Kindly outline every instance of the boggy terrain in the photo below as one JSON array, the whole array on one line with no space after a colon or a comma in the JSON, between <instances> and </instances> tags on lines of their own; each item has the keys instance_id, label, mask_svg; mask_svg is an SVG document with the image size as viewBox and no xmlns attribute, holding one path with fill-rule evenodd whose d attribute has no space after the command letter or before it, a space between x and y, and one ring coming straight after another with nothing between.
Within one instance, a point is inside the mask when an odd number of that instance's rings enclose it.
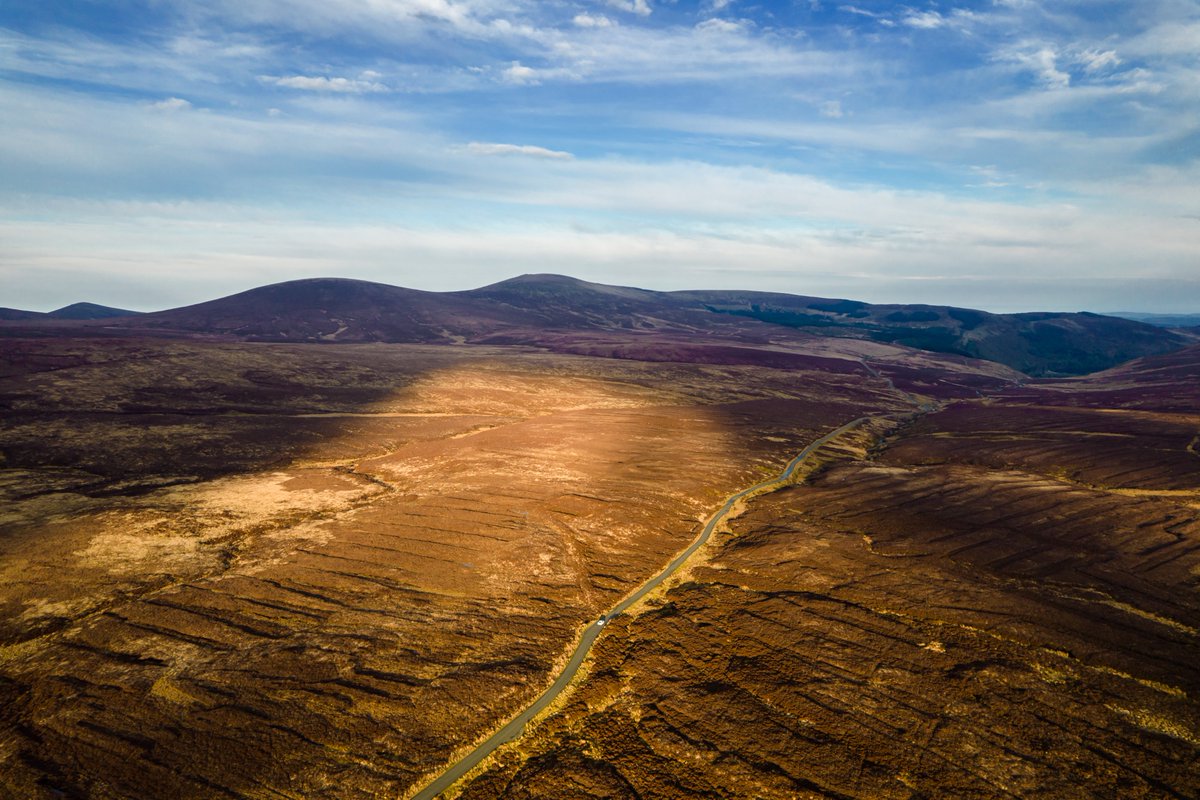
<instances>
[{"instance_id":1,"label":"boggy terrain","mask_svg":"<svg viewBox=\"0 0 1200 800\"><path fill-rule=\"evenodd\" d=\"M1200 796L1200 466L1195 383L1200 352L1194 350L1072 383L1014 389L1007 398L955 401L893 432L824 455L824 466L803 485L756 499L691 572L639 615L615 619L594 649L586 680L532 734L500 753L461 786L460 798L602 797L607 798L734 797L885 798L949 797L1190 798Z\"/></svg>"},{"instance_id":2,"label":"boggy terrain","mask_svg":"<svg viewBox=\"0 0 1200 800\"><path fill-rule=\"evenodd\" d=\"M682 549L723 497L774 472L809 440L864 412L904 413L913 401L856 354L793 359L788 369L740 364L647 363L509 348L375 345L287 345L49 338L9 341L1 388L4 509L0 518L0 794L12 797L347 797L403 794L528 702L548 681L579 631ZM997 388L1009 384L991 366L948 362L931 370ZM873 351L881 367L902 352Z\"/></svg>"},{"instance_id":3,"label":"boggy terrain","mask_svg":"<svg viewBox=\"0 0 1200 800\"><path fill-rule=\"evenodd\" d=\"M1033 385L1003 367L878 343L815 337L793 345L576 334L546 337L546 349L514 346L316 345L54 337L7 340L0 389L0 492L0 797L407 797L530 702L550 683L581 630L680 552L727 496L773 475L808 442L858 416L869 422L820 450L805 484L752 499L666 590L606 626L583 673L547 717L451 791L464 797L648 797L1195 796L1198 757L1197 668L1200 472L1195 401L1196 348L1079 380Z\"/></svg>"}]
</instances>

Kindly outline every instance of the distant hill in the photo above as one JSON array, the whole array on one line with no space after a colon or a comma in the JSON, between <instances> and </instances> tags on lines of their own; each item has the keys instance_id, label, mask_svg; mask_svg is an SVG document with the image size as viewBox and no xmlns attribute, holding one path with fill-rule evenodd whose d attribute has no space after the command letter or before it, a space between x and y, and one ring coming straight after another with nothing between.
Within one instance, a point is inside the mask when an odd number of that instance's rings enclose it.
<instances>
[{"instance_id":1,"label":"distant hill","mask_svg":"<svg viewBox=\"0 0 1200 800\"><path fill-rule=\"evenodd\" d=\"M104 319L139 315L143 312L126 310L85 302L79 302L48 312L39 312L5 308L0 308L0 320L7 320L12 321L46 319L69 320L89 320Z\"/></svg>"},{"instance_id":2,"label":"distant hill","mask_svg":"<svg viewBox=\"0 0 1200 800\"><path fill-rule=\"evenodd\" d=\"M454 293L458 297L472 300L479 308L505 309L532 316L536 321L536 330L613 330L639 332L705 333L721 337L744 338L765 341L778 331L756 321L748 326L744 320L722 319L702 305L674 293L592 283L565 276L549 274L532 274L517 277L478 289Z\"/></svg>"},{"instance_id":3,"label":"distant hill","mask_svg":"<svg viewBox=\"0 0 1200 800\"><path fill-rule=\"evenodd\" d=\"M85 302L78 302L47 313L47 317L55 319L86 320L105 319L139 315L143 312L132 311Z\"/></svg>"},{"instance_id":4,"label":"distant hill","mask_svg":"<svg viewBox=\"0 0 1200 800\"><path fill-rule=\"evenodd\" d=\"M665 313L672 315L695 310L691 304L677 300L668 293L587 282L564 276L535 274L521 276L478 289L454 293L458 296L536 314L542 324L554 328L599 327L645 327L645 323Z\"/></svg>"},{"instance_id":5,"label":"distant hill","mask_svg":"<svg viewBox=\"0 0 1200 800\"><path fill-rule=\"evenodd\" d=\"M713 291L676 293L719 313L739 315L787 326L815 330L834 336L851 336L994 361L1035 376L1083 374L1105 369L1133 358L1172 351L1189 343L1184 337L1145 323L1085 312L1072 313L1052 312L1001 314L955 307L922 305L874 305L852 300L834 300L773 293Z\"/></svg>"},{"instance_id":6,"label":"distant hill","mask_svg":"<svg viewBox=\"0 0 1200 800\"><path fill-rule=\"evenodd\" d=\"M131 323L131 327L208 334L227 334L251 340L280 341L397 342L442 342L459 340L525 324L537 326L542 322L535 315L515 309L494 309L452 293L435 293L352 279L322 278L299 280L265 286L204 303L143 315Z\"/></svg>"},{"instance_id":7,"label":"distant hill","mask_svg":"<svg viewBox=\"0 0 1200 800\"><path fill-rule=\"evenodd\" d=\"M1194 314L1151 314L1135 312L1112 312L1110 316L1134 320L1161 327L1172 328L1193 328L1200 327L1200 313Z\"/></svg>"},{"instance_id":8,"label":"distant hill","mask_svg":"<svg viewBox=\"0 0 1200 800\"><path fill-rule=\"evenodd\" d=\"M0 320L7 321L33 320L34 319L45 318L46 314L42 312L27 311L18 309L0 307Z\"/></svg>"},{"instance_id":9,"label":"distant hill","mask_svg":"<svg viewBox=\"0 0 1200 800\"><path fill-rule=\"evenodd\" d=\"M266 286L200 304L142 315L128 324L132 328L171 330L188 333L223 334L262 341L416 342L497 341L536 343L540 333L549 330L695 330L700 327L745 329L745 323L730 324L705 309L661 293L594 284L562 276L535 275L516 278L479 289L457 292L429 292L357 280L330 278L305 279ZM753 325L764 330L771 326Z\"/></svg>"},{"instance_id":10,"label":"distant hill","mask_svg":"<svg viewBox=\"0 0 1200 800\"><path fill-rule=\"evenodd\" d=\"M298 280L262 287L191 306L121 318L132 313L80 303L38 318L72 319L110 333L219 336L256 341L501 343L542 344L567 332L604 332L635 337L658 333L733 342L782 343L815 337L854 338L994 361L1035 376L1076 375L1105 369L1134 358L1170 352L1190 342L1185 336L1142 322L1088 313L993 314L979 310L927 305L874 305L857 301L763 292L711 291L662 292L592 283L560 275L525 275L474 290L455 292L429 292L357 280L330 278ZM37 318L0 316L7 327L38 324Z\"/></svg>"}]
</instances>

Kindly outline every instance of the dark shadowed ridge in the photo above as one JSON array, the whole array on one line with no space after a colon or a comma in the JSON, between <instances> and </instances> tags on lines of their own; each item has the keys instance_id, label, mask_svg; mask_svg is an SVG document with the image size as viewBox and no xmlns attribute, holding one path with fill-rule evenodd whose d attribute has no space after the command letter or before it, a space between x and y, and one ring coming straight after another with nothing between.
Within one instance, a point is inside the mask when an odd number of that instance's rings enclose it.
<instances>
[{"instance_id":1,"label":"dark shadowed ridge","mask_svg":"<svg viewBox=\"0 0 1200 800\"><path fill-rule=\"evenodd\" d=\"M632 287L614 286L589 282L567 276L552 274L526 274L477 289L453 293L461 296L481 298L523 306L527 306L532 301L548 301L556 305L568 304L577 307L587 307L598 303L629 309L644 308L648 305L691 305L675 300L670 293L648 290Z\"/></svg>"},{"instance_id":2,"label":"dark shadowed ridge","mask_svg":"<svg viewBox=\"0 0 1200 800\"><path fill-rule=\"evenodd\" d=\"M678 297L694 300L713 312L748 317L785 326L812 330L833 336L850 336L993 361L1035 376L1083 374L1105 369L1137 357L1169 352L1188 344L1187 337L1141 322L1089 313L1041 312L1015 314L995 314L973 309L917 304L873 304L843 299L835 300L774 293L726 291L673 292Z\"/></svg>"},{"instance_id":3,"label":"dark shadowed ridge","mask_svg":"<svg viewBox=\"0 0 1200 800\"><path fill-rule=\"evenodd\" d=\"M120 309L87 302L79 302L48 312L38 312L7 308L0 308L0 320L18 321L23 320L90 320L114 318L139 315L143 312Z\"/></svg>"},{"instance_id":4,"label":"dark shadowed ridge","mask_svg":"<svg viewBox=\"0 0 1200 800\"><path fill-rule=\"evenodd\" d=\"M494 304L537 315L541 328L564 330L601 330L707 332L719 327L733 328L727 321L713 319L711 312L696 304L664 292L593 283L556 274L527 274L478 289L453 293L457 296L488 304Z\"/></svg>"},{"instance_id":5,"label":"dark shadowed ridge","mask_svg":"<svg viewBox=\"0 0 1200 800\"><path fill-rule=\"evenodd\" d=\"M1191 414L1200 395L1200 343L1168 353L1135 359L1107 370L1080 377L1040 382L1007 390L1001 394L1007 400L1043 405L1062 405L1133 409Z\"/></svg>"},{"instance_id":6,"label":"dark shadowed ridge","mask_svg":"<svg viewBox=\"0 0 1200 800\"><path fill-rule=\"evenodd\" d=\"M144 315L126 323L129 328L188 334L223 335L258 341L418 342L476 342L537 344L546 331L625 330L697 332L730 328L768 331L773 327L754 320L723 319L694 304L679 301L666 294L631 288L605 286L556 275L526 275L478 289L458 292L429 292L358 280L329 278L308 279L265 286L200 304Z\"/></svg>"},{"instance_id":7,"label":"dark shadowed ridge","mask_svg":"<svg viewBox=\"0 0 1200 800\"><path fill-rule=\"evenodd\" d=\"M27 311L19 309L0 307L0 320L9 321L19 321L41 319L46 317L45 313L41 312Z\"/></svg>"},{"instance_id":8,"label":"dark shadowed ridge","mask_svg":"<svg viewBox=\"0 0 1200 800\"><path fill-rule=\"evenodd\" d=\"M1110 316L1142 322L1160 327L1173 328L1200 328L1200 313L1178 314L1152 314L1136 312L1109 312Z\"/></svg>"},{"instance_id":9,"label":"dark shadowed ridge","mask_svg":"<svg viewBox=\"0 0 1200 800\"><path fill-rule=\"evenodd\" d=\"M517 324L537 322L531 316L514 309L492 309L448 293L435 293L352 279L316 278L274 284L191 306L143 315L131 327L209 334L224 334L257 341L426 342L450 341Z\"/></svg>"},{"instance_id":10,"label":"dark shadowed ridge","mask_svg":"<svg viewBox=\"0 0 1200 800\"><path fill-rule=\"evenodd\" d=\"M79 320L105 319L132 316L140 316L142 312L133 311L84 302L78 302L47 313L47 317L56 319Z\"/></svg>"},{"instance_id":11,"label":"dark shadowed ridge","mask_svg":"<svg viewBox=\"0 0 1200 800\"><path fill-rule=\"evenodd\" d=\"M994 314L977 310L931 305L874 305L858 301L764 292L699 291L662 292L592 283L561 275L531 273L470 291L429 292L351 279L319 278L278 283L191 306L119 319L82 320L78 325L112 334L146 332L158 335L217 336L253 341L471 343L546 345L549 336L573 331L638 336L657 333L761 344L782 343L813 335L863 339L993 361L1035 376L1076 375L1106 369L1134 358L1170 352L1192 341L1182 334L1136 321L1087 313ZM3 316L9 336L22 324L33 328L46 317Z\"/></svg>"}]
</instances>

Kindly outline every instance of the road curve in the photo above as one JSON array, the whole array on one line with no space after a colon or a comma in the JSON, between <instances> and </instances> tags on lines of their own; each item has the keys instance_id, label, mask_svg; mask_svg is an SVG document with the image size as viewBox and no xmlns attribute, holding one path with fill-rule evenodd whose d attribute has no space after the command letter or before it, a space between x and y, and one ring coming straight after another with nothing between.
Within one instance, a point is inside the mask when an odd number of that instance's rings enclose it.
<instances>
[{"instance_id":1,"label":"road curve","mask_svg":"<svg viewBox=\"0 0 1200 800\"><path fill-rule=\"evenodd\" d=\"M810 443L793 459L779 475L731 495L709 519L696 539L663 569L618 603L598 621L591 624L585 629L569 661L551 685L531 704L485 741L412 796L410 800L433 800L499 747L521 735L527 723L553 702L570 683L609 619L626 611L677 571L711 536L717 527L729 514L739 500L763 490L780 488L790 482L795 471L812 453L831 440L861 424L868 417L861 417L846 424Z\"/></svg>"}]
</instances>

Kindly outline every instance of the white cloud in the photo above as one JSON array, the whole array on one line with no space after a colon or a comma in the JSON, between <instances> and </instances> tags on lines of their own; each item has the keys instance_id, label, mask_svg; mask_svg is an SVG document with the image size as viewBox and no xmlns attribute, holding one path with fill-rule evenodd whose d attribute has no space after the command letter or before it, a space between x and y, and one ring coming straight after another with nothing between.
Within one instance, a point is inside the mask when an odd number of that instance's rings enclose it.
<instances>
[{"instance_id":1,"label":"white cloud","mask_svg":"<svg viewBox=\"0 0 1200 800\"><path fill-rule=\"evenodd\" d=\"M510 66L502 71L501 75L503 80L508 83L519 85L536 85L540 83L539 73L536 69L523 65L519 62L513 62Z\"/></svg>"},{"instance_id":2,"label":"white cloud","mask_svg":"<svg viewBox=\"0 0 1200 800\"><path fill-rule=\"evenodd\" d=\"M178 37L164 41L138 41L134 43L115 43L67 30L42 38L27 36L0 27L0 57L6 70L25 75L133 90L150 95L179 94L203 86L207 92L215 84L233 84L242 80L247 73L254 74L273 53L272 49L240 35L230 34L223 39Z\"/></svg>"},{"instance_id":3,"label":"white cloud","mask_svg":"<svg viewBox=\"0 0 1200 800\"><path fill-rule=\"evenodd\" d=\"M496 3L485 0L253 0L211 0L203 6L218 20L240 19L249 23L321 32L323 36L336 29L357 29L387 37L402 36L415 29L434 24L448 27L472 35L486 34L498 8Z\"/></svg>"},{"instance_id":4,"label":"white cloud","mask_svg":"<svg viewBox=\"0 0 1200 800\"><path fill-rule=\"evenodd\" d=\"M291 76L260 76L259 80L264 83L287 88L319 92L348 93L358 94L365 93L386 92L389 88L373 79L380 75L372 71L366 71L359 78L353 79L342 77L308 76L299 75Z\"/></svg>"},{"instance_id":5,"label":"white cloud","mask_svg":"<svg viewBox=\"0 0 1200 800\"><path fill-rule=\"evenodd\" d=\"M568 262L573 273L587 279L673 289L720 284L889 302L948 302L979 307L1117 308L1123 300L1151 310L1180 307L1200 289L1191 257L1200 243L1200 227L1195 221L1131 213L1124 207L1097 214L1057 203L1030 207L947 198L928 192L896 192L867 188L845 192L822 182L757 171L723 170L684 162L662 170L634 163L619 166L605 184L615 191L631 175L636 181L605 200L616 203L646 197L629 212L645 220L645 210L675 194L708 201L713 193L728 192L727 207L758 197L764 178L771 197L767 207L805 195L804 208L831 208L830 214L781 224L762 224L763 206L714 226L613 225L596 216L579 225L545 219L542 208L517 223L498 228L461 214L452 224L378 222L264 212L256 207L195 204L100 204L73 208L68 219L48 221L15 214L0 222L0 235L8 245L0 256L0 278L16 298L60 284L101 298L119 284L129 297L148 291L179 293L158 303L130 302L135 307L180 305L279 280L334 274L433 289L463 289L529 271L559 271ZM563 195L588 190L590 182L571 182ZM1156 268L1131 274L1129 264L1154 264ZM164 281L164 264L180 271ZM396 272L396 263L413 265L408 272ZM46 308L60 298L45 297Z\"/></svg>"},{"instance_id":6,"label":"white cloud","mask_svg":"<svg viewBox=\"0 0 1200 800\"><path fill-rule=\"evenodd\" d=\"M288 114L273 118L265 109L248 111L206 106L204 112L146 113L150 107L114 97L95 98L72 93L37 93L0 82L0 104L22 122L9 126L0 141L0 173L6 177L0 189L0 202L19 194L64 191L75 196L92 196L91 187L100 187L111 196L148 196L162 199L200 195L226 197L289 197L291 188L318 179L323 185L356 180L351 176L339 176L336 165L328 170L315 165L332 165L352 150L378 166L377 174L385 181L400 168L420 168L444 148L415 117L372 107L356 95L311 95L287 106ZM319 119L311 109L324 106L334 111Z\"/></svg>"},{"instance_id":7,"label":"white cloud","mask_svg":"<svg viewBox=\"0 0 1200 800\"><path fill-rule=\"evenodd\" d=\"M958 8L953 10L948 18L944 18L947 24L960 29L964 29L971 25L987 25L991 20L989 15L965 9Z\"/></svg>"},{"instance_id":8,"label":"white cloud","mask_svg":"<svg viewBox=\"0 0 1200 800\"><path fill-rule=\"evenodd\" d=\"M585 28L606 28L614 26L616 23L608 17L601 15L595 15L587 13L579 13L573 19L573 24L578 27Z\"/></svg>"},{"instance_id":9,"label":"white cloud","mask_svg":"<svg viewBox=\"0 0 1200 800\"><path fill-rule=\"evenodd\" d=\"M745 25L739 21L732 21L724 19L714 18L699 22L695 27L696 31L703 34L728 34L741 33L745 31Z\"/></svg>"},{"instance_id":10,"label":"white cloud","mask_svg":"<svg viewBox=\"0 0 1200 800\"><path fill-rule=\"evenodd\" d=\"M641 125L697 136L772 141L809 152L850 151L896 163L936 164L930 175L939 174L947 164L994 164L1014 174L1013 182L1020 185L1075 179L1088 175L1111 180L1138 168L1145 152L1171 146L1192 133L1190 119L1164 118L1161 124L1142 130L1077 130L1057 125L1057 115L1098 102L1108 103L1124 90L1108 86L1047 90L1040 88L1011 98L915 119L880 118L856 104L856 115L842 124L768 116L740 116L670 112L647 112L636 119ZM819 97L806 100L819 108Z\"/></svg>"},{"instance_id":11,"label":"white cloud","mask_svg":"<svg viewBox=\"0 0 1200 800\"><path fill-rule=\"evenodd\" d=\"M1066 88L1070 83L1070 74L1057 68L1057 55L1053 49L1045 47L1033 54L1027 63L1036 70L1044 83L1051 88Z\"/></svg>"},{"instance_id":12,"label":"white cloud","mask_svg":"<svg viewBox=\"0 0 1200 800\"><path fill-rule=\"evenodd\" d=\"M1193 59L1197 52L1197 43L1200 39L1200 21L1192 19L1174 21L1155 25L1144 32L1129 38L1122 49L1128 52L1154 58L1162 58L1172 56L1182 56Z\"/></svg>"},{"instance_id":13,"label":"white cloud","mask_svg":"<svg viewBox=\"0 0 1200 800\"><path fill-rule=\"evenodd\" d=\"M642 16L649 16L653 11L646 0L603 0L607 5L613 8L637 15Z\"/></svg>"},{"instance_id":14,"label":"white cloud","mask_svg":"<svg viewBox=\"0 0 1200 800\"><path fill-rule=\"evenodd\" d=\"M586 31L570 30L550 44L549 53L538 56L549 62L547 66L525 67L521 61L512 62L519 70L498 76L509 82L619 82L636 85L715 82L720 83L784 78L814 81L838 81L855 77L874 67L863 54L831 51L776 30L759 31L750 20L708 19L692 27L627 25Z\"/></svg>"},{"instance_id":15,"label":"white cloud","mask_svg":"<svg viewBox=\"0 0 1200 800\"><path fill-rule=\"evenodd\" d=\"M946 24L946 20L941 14L936 11L926 11L920 12L910 9L903 18L902 21L905 25L920 29L933 29L941 27Z\"/></svg>"},{"instance_id":16,"label":"white cloud","mask_svg":"<svg viewBox=\"0 0 1200 800\"><path fill-rule=\"evenodd\" d=\"M192 104L188 101L184 99L176 97L171 97L151 104L151 108L153 108L161 111L172 112L187 110L192 108Z\"/></svg>"},{"instance_id":17,"label":"white cloud","mask_svg":"<svg viewBox=\"0 0 1200 800\"><path fill-rule=\"evenodd\" d=\"M186 26L132 39L61 29L43 40L0 29L0 51L9 70L38 79L0 83L0 106L11 112L0 152L3 197L50 195L213 196L252 206L256 197L292 204L338 227L342 202L301 201L318 182L340 198L386 198L394 220L427 213L394 197L439 197L447 206L479 200L487 224L572 212L593 228L611 222L610 235L586 239L612 257L640 253L669 240L683 259L705 229L741 242L719 251L733 260L762 252L781 270L788 256L762 242L790 237L834 265L838 256L883 273L887 254L932 242L933 252L971 262L967 230L984 249L1027 247L1044 259L1069 246L1116 261L1098 245L1041 230L1038 215L1094 230L1112 224L1130 243L1113 250L1141 266L1134 247L1156 235L1154 263L1195 264L1168 250L1196 244L1188 232L1146 214L1142 199L1111 189L1150 161L1181 165L1191 156L1200 77L1194 56L1200 26L1189 21L1183 0L1154 0L1121 9L1121 21L1086 17L1091 1L1051 5L981 3L969 14L946 3L844 5L841 10L876 23L788 30L760 4L738 3L752 21L710 20L697 27L676 7L661 24L644 24L653 0L552 4L523 0L211 0ZM987 199L957 216L936 206L936 195L858 188L787 173L801 163L820 171L853 162L857 174L902 184L918 171L960 198ZM641 152L640 162L592 159L528 144L465 141L458 123L481 125L502 112L509 142L587 141L613 153ZM622 103L613 105L611 90L558 92L551 107L498 84L532 85L559 81L622 84ZM911 45L920 28L970 32L979 60ZM1163 220L1200 212L1182 181L1148 192ZM734 164L740 159L781 170L718 172L704 161ZM1124 201L1140 215L1136 224L1093 209ZM711 115L682 117L702 91L713 98ZM1083 207L1076 218L1043 198L1067 196ZM19 85L39 87L19 107L5 96ZM435 232L445 253L455 248L453 222ZM462 94L428 103L417 92L463 90ZM42 244L48 261L60 245L50 236ZM375 93L409 91L403 104ZM762 144L752 157L732 145ZM886 25L906 26L907 36L889 35ZM936 80L936 105L921 102ZM547 233L566 253L571 239ZM1097 242L1122 244L1102 230Z\"/></svg>"},{"instance_id":18,"label":"white cloud","mask_svg":"<svg viewBox=\"0 0 1200 800\"><path fill-rule=\"evenodd\" d=\"M408 283L431 279L388 272L398 254L444 281L467 281L571 264L573 272L615 281L622 269L639 282L668 269L677 288L705 284L716 269L733 285L782 288L802 282L811 294L823 276L858 273L828 293L869 299L904 276L931 279L969 263L980 279L960 289L959 302L977 305L987 275L1003 275L1012 296L1036 297L1039 304L1089 303L1065 289L1053 297L1035 288L1050 272L1065 285L1114 287L1109 296L1196 281L1194 254L1200 246L1200 225L1184 216L1200 214L1200 168L1159 170L1141 181L1101 179L1055 187L1079 198L1073 205L1054 199L1005 200L1009 193L957 194L852 184L770 168L711 164L698 160L570 159L533 145L480 142L458 147L409 123L389 127L356 96L313 96L308 103L343 108L340 122L291 115L275 120L216 111L188 116L150 114L115 99L47 98L40 92L0 87L0 100L21 122L0 143L0 167L9 179L0 221L0 283L44 286L54 264L77 285L100 287L137 268L141 282L163 284L163 263L201 275L179 302L218 295L217 275L247 286L310 274L343 274ZM146 190L137 175L172 175L171 183L229 200L200 207L171 195L161 203L62 202L37 195L87 171L114 193ZM931 119L921 131L813 124L838 143L872 135L886 152L933 147L953 161L958 133ZM277 199L313 182L312 165L327 165L350 149L369 175L329 175L319 166L322 203L281 209ZM1078 161L1101 163L1104 154L1086 141L1057 138L1041 144L1056 157L1078 150ZM988 182L1007 182L1010 164L979 158L976 174ZM437 176L395 178L387 171L412 165ZM949 283L922 289L926 302ZM163 140L177 145L168 149L149 146ZM1131 147L1114 141L1114 153Z\"/></svg>"},{"instance_id":19,"label":"white cloud","mask_svg":"<svg viewBox=\"0 0 1200 800\"><path fill-rule=\"evenodd\" d=\"M521 145L498 143L471 142L467 146L466 150L472 154L490 156L494 155L507 156L514 155L553 160L570 160L575 157L570 153L565 151L559 151L532 145Z\"/></svg>"},{"instance_id":20,"label":"white cloud","mask_svg":"<svg viewBox=\"0 0 1200 800\"><path fill-rule=\"evenodd\" d=\"M227 34L207 37L190 34L175 36L166 45L171 52L180 56L211 61L218 60L260 60L271 56L274 49L264 43L246 37Z\"/></svg>"},{"instance_id":21,"label":"white cloud","mask_svg":"<svg viewBox=\"0 0 1200 800\"><path fill-rule=\"evenodd\" d=\"M1116 52L1112 50L1101 51L1097 49L1090 49L1082 52L1078 55L1078 60L1082 65L1085 71L1089 73L1096 73L1120 65L1121 61Z\"/></svg>"},{"instance_id":22,"label":"white cloud","mask_svg":"<svg viewBox=\"0 0 1200 800\"><path fill-rule=\"evenodd\" d=\"M403 76L403 91L411 93L477 89L481 79L490 78L513 84L545 83L554 80L647 83L743 79L753 76L783 76L817 78L852 69L863 58L799 44L797 39L772 31L743 36L712 36L714 32L752 31L745 23L718 21L706 27L619 25L594 11L576 14L577 24L561 29L536 27L485 17L489 9L530 10L526 0L477 0L465 14L479 24L438 33L460 37L452 50L465 58L461 64L393 62L386 74ZM260 83L319 94L362 94L398 91L373 70L341 76L309 72L280 72L274 62L279 53L240 34L222 46L218 37L171 39L170 52L157 52L150 44L127 48L78 37L60 42L33 40L0 30L0 47L13 69L44 76L93 81L99 73L115 85L155 93L191 91L213 92L213 86L227 87L232 95L247 74L259 76ZM341 9L348 19L328 20L328 26L368 25L380 39L414 37L419 26L441 25L438 17L411 17L417 2L327 0L257 0L228 10L228 14L301 30L316 26L323 9ZM390 25L382 14L392 6L407 21L402 30ZM488 67L498 54L492 40L505 38L504 66ZM620 0L630 8L640 7L631 0ZM368 20L365 16L367 4L374 10Z\"/></svg>"},{"instance_id":23,"label":"white cloud","mask_svg":"<svg viewBox=\"0 0 1200 800\"><path fill-rule=\"evenodd\" d=\"M1070 74L1058 69L1058 54L1052 46L1025 43L1015 48L997 51L996 57L1000 60L1012 62L1036 74L1045 87L1052 89L1065 89L1072 83Z\"/></svg>"},{"instance_id":24,"label":"white cloud","mask_svg":"<svg viewBox=\"0 0 1200 800\"><path fill-rule=\"evenodd\" d=\"M1002 174L1000 170L993 165L982 166L976 165L971 165L968 170L981 178L982 182L977 184L969 184L973 186L979 186L985 188L1001 188L1010 186L1011 184L1006 175Z\"/></svg>"}]
</instances>

